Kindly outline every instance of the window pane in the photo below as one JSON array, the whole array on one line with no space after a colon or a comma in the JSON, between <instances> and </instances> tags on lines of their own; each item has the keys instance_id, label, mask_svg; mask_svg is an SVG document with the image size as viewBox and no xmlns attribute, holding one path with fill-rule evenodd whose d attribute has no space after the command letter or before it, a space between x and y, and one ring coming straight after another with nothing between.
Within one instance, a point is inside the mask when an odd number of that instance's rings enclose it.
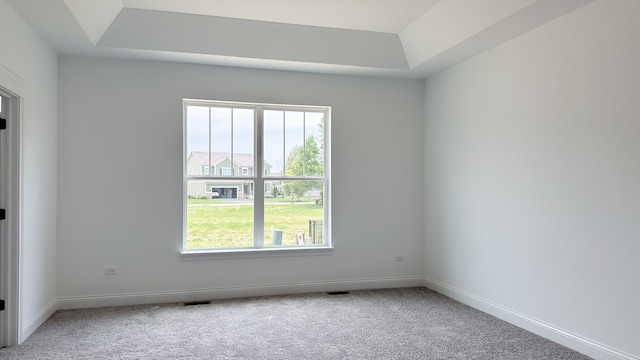
<instances>
[{"instance_id":1,"label":"window pane","mask_svg":"<svg viewBox=\"0 0 640 360\"><path fill-rule=\"evenodd\" d=\"M319 113L305 112L305 176L322 176L324 172L324 113Z\"/></svg>"},{"instance_id":2,"label":"window pane","mask_svg":"<svg viewBox=\"0 0 640 360\"><path fill-rule=\"evenodd\" d=\"M254 188L253 181L240 180L236 181L196 179L187 181L187 234L186 249L231 248L240 248L253 247L253 210L254 206L253 197L245 194L249 193L253 194Z\"/></svg>"},{"instance_id":3,"label":"window pane","mask_svg":"<svg viewBox=\"0 0 640 360\"><path fill-rule=\"evenodd\" d=\"M232 119L231 121L232 109L230 108L221 108L211 107L211 130L210 134L211 142L211 164L214 169L214 175L223 176L232 176L231 161Z\"/></svg>"},{"instance_id":4,"label":"window pane","mask_svg":"<svg viewBox=\"0 0 640 360\"><path fill-rule=\"evenodd\" d=\"M237 176L253 176L254 162L254 111L251 109L233 109L233 155L234 169L233 174Z\"/></svg>"},{"instance_id":5,"label":"window pane","mask_svg":"<svg viewBox=\"0 0 640 360\"><path fill-rule=\"evenodd\" d=\"M209 115L209 107L187 106L187 119L186 123L187 141L187 158L186 175L204 175L207 167L209 166Z\"/></svg>"},{"instance_id":6,"label":"window pane","mask_svg":"<svg viewBox=\"0 0 640 360\"><path fill-rule=\"evenodd\" d=\"M304 148L303 113L299 112L285 111L285 154L286 158L285 165L285 176L304 176L304 164L303 160Z\"/></svg>"},{"instance_id":7,"label":"window pane","mask_svg":"<svg viewBox=\"0 0 640 360\"><path fill-rule=\"evenodd\" d=\"M282 111L277 110L266 110L264 114L264 146L265 162L264 166L267 171L266 176L322 176L324 172L323 166L324 156L323 152L324 142L324 114L316 112Z\"/></svg>"},{"instance_id":8,"label":"window pane","mask_svg":"<svg viewBox=\"0 0 640 360\"><path fill-rule=\"evenodd\" d=\"M323 181L308 181L277 181L265 182L265 188L270 187L270 198L265 195L264 246L282 246L317 245L324 244L324 220Z\"/></svg>"},{"instance_id":9,"label":"window pane","mask_svg":"<svg viewBox=\"0 0 640 360\"><path fill-rule=\"evenodd\" d=\"M263 175L276 176L281 175L284 165L285 153L284 144L284 111L266 110L264 112L264 161L263 166L268 172Z\"/></svg>"}]
</instances>

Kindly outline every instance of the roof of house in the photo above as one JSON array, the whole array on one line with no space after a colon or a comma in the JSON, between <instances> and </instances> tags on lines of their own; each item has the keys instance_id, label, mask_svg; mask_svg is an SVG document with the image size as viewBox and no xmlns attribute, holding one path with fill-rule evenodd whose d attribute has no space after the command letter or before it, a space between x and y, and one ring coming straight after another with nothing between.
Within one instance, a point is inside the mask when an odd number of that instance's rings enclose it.
<instances>
[{"instance_id":1,"label":"roof of house","mask_svg":"<svg viewBox=\"0 0 640 360\"><path fill-rule=\"evenodd\" d=\"M209 154L211 154L211 165L215 166L227 159L231 159L231 154L222 152L207 152L193 151L190 156L193 156L199 164L203 166L207 166L209 162ZM247 167L254 167L254 154L234 153L233 156L233 161L236 166ZM267 166L271 166L268 163Z\"/></svg>"}]
</instances>

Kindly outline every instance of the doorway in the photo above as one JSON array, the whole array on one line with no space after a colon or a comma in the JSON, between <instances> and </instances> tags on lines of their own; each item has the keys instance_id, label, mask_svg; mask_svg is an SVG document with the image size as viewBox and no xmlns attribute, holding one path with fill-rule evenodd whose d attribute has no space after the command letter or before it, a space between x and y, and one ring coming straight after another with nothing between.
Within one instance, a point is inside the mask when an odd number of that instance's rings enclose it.
<instances>
[{"instance_id":1,"label":"doorway","mask_svg":"<svg viewBox=\"0 0 640 360\"><path fill-rule=\"evenodd\" d=\"M20 340L19 311L19 200L19 162L19 152L20 98L6 89L0 87L0 239L0 347L18 344Z\"/></svg>"}]
</instances>

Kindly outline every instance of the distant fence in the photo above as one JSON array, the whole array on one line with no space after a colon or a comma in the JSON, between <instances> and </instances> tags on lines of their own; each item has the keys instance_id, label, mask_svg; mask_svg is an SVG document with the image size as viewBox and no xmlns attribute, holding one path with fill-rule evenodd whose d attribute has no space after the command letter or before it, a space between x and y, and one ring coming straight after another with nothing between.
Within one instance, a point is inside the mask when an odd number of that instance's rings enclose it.
<instances>
[{"instance_id":1,"label":"distant fence","mask_svg":"<svg viewBox=\"0 0 640 360\"><path fill-rule=\"evenodd\" d=\"M308 235L311 239L311 243L314 244L323 244L323 231L324 229L323 224L323 220L309 220L309 230Z\"/></svg>"}]
</instances>

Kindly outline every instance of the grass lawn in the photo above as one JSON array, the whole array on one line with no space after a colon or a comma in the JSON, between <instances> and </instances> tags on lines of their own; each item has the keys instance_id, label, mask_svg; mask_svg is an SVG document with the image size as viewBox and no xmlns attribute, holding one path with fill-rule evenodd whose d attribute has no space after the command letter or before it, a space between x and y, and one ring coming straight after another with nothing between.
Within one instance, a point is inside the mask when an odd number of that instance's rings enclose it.
<instances>
[{"instance_id":1,"label":"grass lawn","mask_svg":"<svg viewBox=\"0 0 640 360\"><path fill-rule=\"evenodd\" d=\"M229 203L233 203L237 201L234 199L227 199L218 198L214 199L188 199L188 204L191 205L214 204ZM276 198L267 197L265 199L265 203L290 203L292 202L290 197L284 198L280 197ZM299 199L295 198L293 203L302 202L314 202L319 198L301 198Z\"/></svg>"},{"instance_id":2,"label":"grass lawn","mask_svg":"<svg viewBox=\"0 0 640 360\"><path fill-rule=\"evenodd\" d=\"M190 199L187 211L187 249L242 247L253 247L253 205L233 205L229 203L219 206L215 206L225 201L220 199L208 200ZM265 207L265 246L271 245L273 241L273 231L277 229L283 231L282 245L296 245L295 237L297 230L302 230L307 236L309 220L323 220L323 205L309 204L291 204L289 199L272 199L274 203L266 202ZM210 204L213 206L201 206L204 204Z\"/></svg>"},{"instance_id":3,"label":"grass lawn","mask_svg":"<svg viewBox=\"0 0 640 360\"><path fill-rule=\"evenodd\" d=\"M210 204L218 204L228 202L224 199L188 199L188 204L191 205Z\"/></svg>"}]
</instances>

